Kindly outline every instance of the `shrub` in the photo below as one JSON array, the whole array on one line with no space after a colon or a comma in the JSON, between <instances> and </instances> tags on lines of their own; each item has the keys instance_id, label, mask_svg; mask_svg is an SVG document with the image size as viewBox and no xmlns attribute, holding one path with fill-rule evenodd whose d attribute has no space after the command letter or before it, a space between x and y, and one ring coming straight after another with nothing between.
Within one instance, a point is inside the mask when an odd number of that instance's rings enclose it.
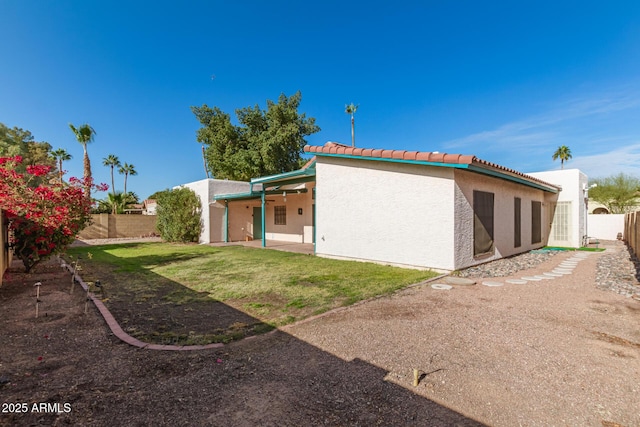
<instances>
[{"instance_id":1,"label":"shrub","mask_svg":"<svg viewBox=\"0 0 640 427\"><path fill-rule=\"evenodd\" d=\"M157 227L163 240L170 242L198 242L201 231L203 227L201 215L201 202L195 192L188 188L184 187L162 192L158 194L157 221Z\"/></svg>"},{"instance_id":2,"label":"shrub","mask_svg":"<svg viewBox=\"0 0 640 427\"><path fill-rule=\"evenodd\" d=\"M76 234L90 222L90 203L84 195L83 187L91 186L91 180L86 181L71 178L69 183L63 183L55 179L47 183L43 178L48 175L52 167L44 165L27 166L25 174L17 172L17 166L23 162L20 156L0 157L0 209L4 210L9 221L9 228L12 232L10 242L15 254L23 263L27 273L38 263L54 254L65 250L67 246L75 240ZM33 187L33 181L41 183ZM102 185L96 188L102 189L106 186Z\"/></svg>"}]
</instances>

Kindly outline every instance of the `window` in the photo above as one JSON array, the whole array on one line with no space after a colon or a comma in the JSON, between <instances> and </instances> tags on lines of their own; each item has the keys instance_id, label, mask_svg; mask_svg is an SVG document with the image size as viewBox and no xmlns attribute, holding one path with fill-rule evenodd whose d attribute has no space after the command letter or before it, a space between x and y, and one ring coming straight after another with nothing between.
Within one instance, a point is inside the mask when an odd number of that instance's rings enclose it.
<instances>
[{"instance_id":1,"label":"window","mask_svg":"<svg viewBox=\"0 0 640 427\"><path fill-rule=\"evenodd\" d=\"M286 206L275 206L274 209L274 215L275 225L286 225Z\"/></svg>"},{"instance_id":2,"label":"window","mask_svg":"<svg viewBox=\"0 0 640 427\"><path fill-rule=\"evenodd\" d=\"M516 197L514 200L514 247L516 248L521 246L521 198Z\"/></svg>"},{"instance_id":3,"label":"window","mask_svg":"<svg viewBox=\"0 0 640 427\"><path fill-rule=\"evenodd\" d=\"M557 202L555 210L552 231L554 240L559 241L570 241L571 221L571 201L566 201L564 202Z\"/></svg>"},{"instance_id":4,"label":"window","mask_svg":"<svg viewBox=\"0 0 640 427\"><path fill-rule=\"evenodd\" d=\"M473 198L474 222L474 256L489 254L493 254L494 250L494 194L489 192L473 191Z\"/></svg>"},{"instance_id":5,"label":"window","mask_svg":"<svg viewBox=\"0 0 640 427\"><path fill-rule=\"evenodd\" d=\"M531 240L532 244L540 243L542 241L541 224L541 212L542 214L541 206L541 202L537 201L531 201L532 217Z\"/></svg>"}]
</instances>

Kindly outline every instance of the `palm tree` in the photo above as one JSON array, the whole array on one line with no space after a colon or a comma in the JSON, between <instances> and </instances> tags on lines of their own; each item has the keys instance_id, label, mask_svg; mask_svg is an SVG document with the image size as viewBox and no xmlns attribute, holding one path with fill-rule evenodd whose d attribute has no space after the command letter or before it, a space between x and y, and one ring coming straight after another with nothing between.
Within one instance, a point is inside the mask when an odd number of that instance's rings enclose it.
<instances>
[{"instance_id":1,"label":"palm tree","mask_svg":"<svg viewBox=\"0 0 640 427\"><path fill-rule=\"evenodd\" d=\"M85 195L90 201L91 179L92 178L90 161L87 150L87 144L93 141L96 131L88 124L80 125L77 129L73 124L69 124L70 128L75 135L78 142L83 145L84 154L83 163L84 167L85 191Z\"/></svg>"},{"instance_id":2,"label":"palm tree","mask_svg":"<svg viewBox=\"0 0 640 427\"><path fill-rule=\"evenodd\" d=\"M120 162L117 156L111 154L104 158L103 161L103 165L106 166L110 167L111 171L112 188L112 192L115 196L114 172L114 167L119 166L120 166ZM114 203L114 209L113 213L116 213L116 207Z\"/></svg>"},{"instance_id":3,"label":"palm tree","mask_svg":"<svg viewBox=\"0 0 640 427\"><path fill-rule=\"evenodd\" d=\"M72 157L65 149L60 148L55 150L51 151L51 155L55 158L58 163L59 177L61 185L63 181L62 177L63 177L62 161L69 161Z\"/></svg>"},{"instance_id":4,"label":"palm tree","mask_svg":"<svg viewBox=\"0 0 640 427\"><path fill-rule=\"evenodd\" d=\"M129 175L133 176L137 175L137 170L136 172L135 167L133 164L129 164L125 162L124 165L120 166L118 170L120 174L124 174L124 193L126 196L127 192L127 179Z\"/></svg>"},{"instance_id":5,"label":"palm tree","mask_svg":"<svg viewBox=\"0 0 640 427\"><path fill-rule=\"evenodd\" d=\"M561 169L563 169L563 167L564 161L568 161L572 156L570 148L564 145L562 145L555 151L552 157L554 161L558 159L558 157L561 161Z\"/></svg>"},{"instance_id":6,"label":"palm tree","mask_svg":"<svg viewBox=\"0 0 640 427\"><path fill-rule=\"evenodd\" d=\"M122 210L124 205L124 200L122 192L115 192L107 194L106 204L111 207L112 214L115 214Z\"/></svg>"},{"instance_id":7,"label":"palm tree","mask_svg":"<svg viewBox=\"0 0 640 427\"><path fill-rule=\"evenodd\" d=\"M354 115L358 108L358 107L359 106L352 103L350 104L345 106L345 113L350 114L351 116L351 129L352 143L352 147L355 147L355 140L354 119Z\"/></svg>"}]
</instances>

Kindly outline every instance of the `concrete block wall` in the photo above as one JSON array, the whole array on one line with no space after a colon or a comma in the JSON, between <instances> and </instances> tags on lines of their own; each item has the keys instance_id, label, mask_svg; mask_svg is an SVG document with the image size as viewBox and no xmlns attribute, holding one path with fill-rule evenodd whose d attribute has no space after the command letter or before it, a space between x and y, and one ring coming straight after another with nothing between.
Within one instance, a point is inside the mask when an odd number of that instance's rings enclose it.
<instances>
[{"instance_id":1,"label":"concrete block wall","mask_svg":"<svg viewBox=\"0 0 640 427\"><path fill-rule=\"evenodd\" d=\"M136 237L146 236L158 233L156 228L157 218L155 215L129 215L96 214L92 216L93 223L79 233L79 238L86 239L96 239L113 238Z\"/></svg>"}]
</instances>

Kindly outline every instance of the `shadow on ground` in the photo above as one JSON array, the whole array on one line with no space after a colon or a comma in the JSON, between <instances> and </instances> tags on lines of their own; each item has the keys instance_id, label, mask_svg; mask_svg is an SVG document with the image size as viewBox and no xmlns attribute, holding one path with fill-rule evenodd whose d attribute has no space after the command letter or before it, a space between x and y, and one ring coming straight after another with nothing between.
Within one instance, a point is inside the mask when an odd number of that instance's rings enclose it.
<instances>
[{"instance_id":1,"label":"shadow on ground","mask_svg":"<svg viewBox=\"0 0 640 427\"><path fill-rule=\"evenodd\" d=\"M400 425L429 426L478 426L482 424L412 392L408 383L405 387L386 381L386 371L359 359L346 361L280 331L241 340L215 350L183 352L141 350L124 344L113 336L94 308L84 315L84 296L79 292L69 295L68 275L54 265L42 265L30 276L13 269L0 290L0 372L2 402L26 402L29 406L27 413L0 413L0 425L63 425L108 426L116 425L227 426L291 426L314 425L343 426ZM33 319L34 282L40 279L40 274L48 280L41 296L48 316ZM72 410L59 413L33 411L31 404L42 402L63 405L67 403ZM237 310L219 305L229 314ZM237 312L238 320L247 314Z\"/></svg>"}]
</instances>

